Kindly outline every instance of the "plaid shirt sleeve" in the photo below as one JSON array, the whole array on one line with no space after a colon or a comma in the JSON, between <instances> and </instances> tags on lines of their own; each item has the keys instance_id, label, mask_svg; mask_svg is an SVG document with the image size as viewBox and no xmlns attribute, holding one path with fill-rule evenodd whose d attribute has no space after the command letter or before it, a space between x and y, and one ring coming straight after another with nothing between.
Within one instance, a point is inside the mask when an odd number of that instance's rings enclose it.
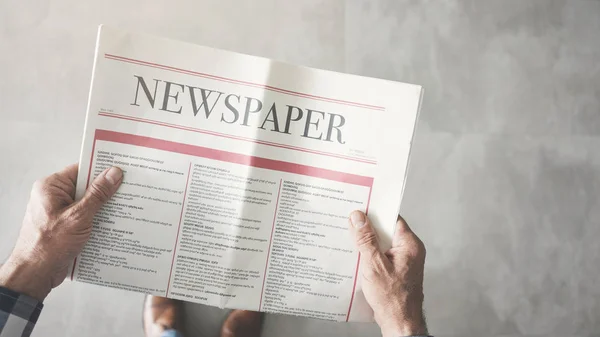
<instances>
[{"instance_id":1,"label":"plaid shirt sleeve","mask_svg":"<svg viewBox=\"0 0 600 337\"><path fill-rule=\"evenodd\" d=\"M0 286L0 337L29 337L35 325L43 307L42 303L28 296L21 294Z\"/></svg>"}]
</instances>

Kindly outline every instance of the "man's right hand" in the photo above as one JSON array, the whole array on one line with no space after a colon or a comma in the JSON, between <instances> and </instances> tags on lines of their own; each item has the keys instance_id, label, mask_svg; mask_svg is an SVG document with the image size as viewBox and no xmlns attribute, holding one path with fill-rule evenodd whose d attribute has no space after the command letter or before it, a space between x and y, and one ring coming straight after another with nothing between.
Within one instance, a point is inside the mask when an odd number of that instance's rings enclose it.
<instances>
[{"instance_id":1,"label":"man's right hand","mask_svg":"<svg viewBox=\"0 0 600 337\"><path fill-rule=\"evenodd\" d=\"M424 266L426 251L423 243L411 230L402 218L398 217L391 249L384 253L380 253L377 236L368 219L363 212L355 211L350 215L350 229L354 237L356 245L360 253L360 260L362 275L362 288L366 299L373 310L375 319L381 329L383 337L427 335L427 329L422 308L423 298L423 282Z\"/></svg>"},{"instance_id":2,"label":"man's right hand","mask_svg":"<svg viewBox=\"0 0 600 337\"><path fill-rule=\"evenodd\" d=\"M105 170L94 179L81 200L75 201L76 182L79 167L75 164L67 167L63 170L35 183L33 187L18 240L8 260L0 269L0 286L4 287L34 298L41 302L53 288L61 284L66 277L73 259L80 253L92 233L92 223L95 215L117 190L123 179L122 171L115 167Z\"/></svg>"}]
</instances>

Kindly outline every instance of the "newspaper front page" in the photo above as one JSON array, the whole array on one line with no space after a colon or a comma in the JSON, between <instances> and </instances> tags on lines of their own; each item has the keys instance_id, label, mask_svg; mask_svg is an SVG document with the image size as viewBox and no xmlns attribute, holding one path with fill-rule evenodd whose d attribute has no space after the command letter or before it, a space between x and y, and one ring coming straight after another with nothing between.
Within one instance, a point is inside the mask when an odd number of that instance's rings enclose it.
<instances>
[{"instance_id":1,"label":"newspaper front page","mask_svg":"<svg viewBox=\"0 0 600 337\"><path fill-rule=\"evenodd\" d=\"M296 315L336 321L373 321L372 313L361 292L359 256L348 232L348 215L355 208L367 212L377 228L384 249L388 247L400 204L411 144L423 89L419 86L295 66L266 59L138 34L100 26L77 184L77 198L81 198L90 181L107 167L118 166L124 170L124 180L115 197L96 215L91 239L73 265L70 279L221 307Z\"/></svg>"}]
</instances>

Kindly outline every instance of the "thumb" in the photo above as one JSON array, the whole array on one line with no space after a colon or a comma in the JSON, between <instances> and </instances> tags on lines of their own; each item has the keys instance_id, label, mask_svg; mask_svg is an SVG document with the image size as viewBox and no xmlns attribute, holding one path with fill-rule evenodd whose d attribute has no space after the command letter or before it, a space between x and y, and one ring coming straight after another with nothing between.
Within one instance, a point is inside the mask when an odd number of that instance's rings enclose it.
<instances>
[{"instance_id":1,"label":"thumb","mask_svg":"<svg viewBox=\"0 0 600 337\"><path fill-rule=\"evenodd\" d=\"M350 215L351 231L354 237L356 246L361 255L361 260L367 263L383 263L384 257L380 251L377 236L366 215L360 211L353 211Z\"/></svg>"},{"instance_id":2,"label":"thumb","mask_svg":"<svg viewBox=\"0 0 600 337\"><path fill-rule=\"evenodd\" d=\"M111 167L99 174L93 181L87 189L82 199L79 201L77 209L87 213L92 216L114 195L121 183L123 178L123 174L121 169L117 167Z\"/></svg>"}]
</instances>

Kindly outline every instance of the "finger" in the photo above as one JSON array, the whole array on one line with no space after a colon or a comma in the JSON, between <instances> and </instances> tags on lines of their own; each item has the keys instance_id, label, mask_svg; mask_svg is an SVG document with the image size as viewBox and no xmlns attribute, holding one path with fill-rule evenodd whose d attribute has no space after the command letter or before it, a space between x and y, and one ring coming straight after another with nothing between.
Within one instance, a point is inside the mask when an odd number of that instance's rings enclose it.
<instances>
[{"instance_id":1,"label":"finger","mask_svg":"<svg viewBox=\"0 0 600 337\"><path fill-rule=\"evenodd\" d=\"M105 170L95 178L86 191L83 197L78 203L77 211L85 213L91 217L112 197L117 190L123 179L123 174L120 168L116 167L112 167Z\"/></svg>"},{"instance_id":2,"label":"finger","mask_svg":"<svg viewBox=\"0 0 600 337\"><path fill-rule=\"evenodd\" d=\"M74 163L69 165L59 172L57 173L60 175L66 178L74 185L75 187L78 173L78 163Z\"/></svg>"},{"instance_id":3,"label":"finger","mask_svg":"<svg viewBox=\"0 0 600 337\"><path fill-rule=\"evenodd\" d=\"M379 268L384 264L385 257L380 251L377 236L366 215L360 211L355 211L350 214L351 231L355 241L356 246L361 255L361 260L364 260L370 266ZM373 266L374 263L379 265L377 266Z\"/></svg>"},{"instance_id":4,"label":"finger","mask_svg":"<svg viewBox=\"0 0 600 337\"><path fill-rule=\"evenodd\" d=\"M407 240L408 236L412 235L412 231L402 216L398 215L397 219L396 226L393 237L392 238L392 247L396 247L402 245L403 242Z\"/></svg>"},{"instance_id":5,"label":"finger","mask_svg":"<svg viewBox=\"0 0 600 337\"><path fill-rule=\"evenodd\" d=\"M78 169L76 164L74 165L70 165L57 172L35 182L32 187L31 194L31 198L42 198L44 202L48 202L48 205L56 205L56 202L61 201L60 204L70 205L73 201L75 193L75 183ZM44 198L45 197L51 197L49 198Z\"/></svg>"},{"instance_id":6,"label":"finger","mask_svg":"<svg viewBox=\"0 0 600 337\"><path fill-rule=\"evenodd\" d=\"M398 215L396 226L394 234L392 238L392 247L396 247L410 245L417 244L421 241L419 239L408 225L404 218Z\"/></svg>"},{"instance_id":7,"label":"finger","mask_svg":"<svg viewBox=\"0 0 600 337\"><path fill-rule=\"evenodd\" d=\"M59 172L57 173L61 178L61 180L64 180L66 185L64 191L69 194L72 201L75 197L76 188L76 184L78 172L78 163L73 164L69 165Z\"/></svg>"}]
</instances>

